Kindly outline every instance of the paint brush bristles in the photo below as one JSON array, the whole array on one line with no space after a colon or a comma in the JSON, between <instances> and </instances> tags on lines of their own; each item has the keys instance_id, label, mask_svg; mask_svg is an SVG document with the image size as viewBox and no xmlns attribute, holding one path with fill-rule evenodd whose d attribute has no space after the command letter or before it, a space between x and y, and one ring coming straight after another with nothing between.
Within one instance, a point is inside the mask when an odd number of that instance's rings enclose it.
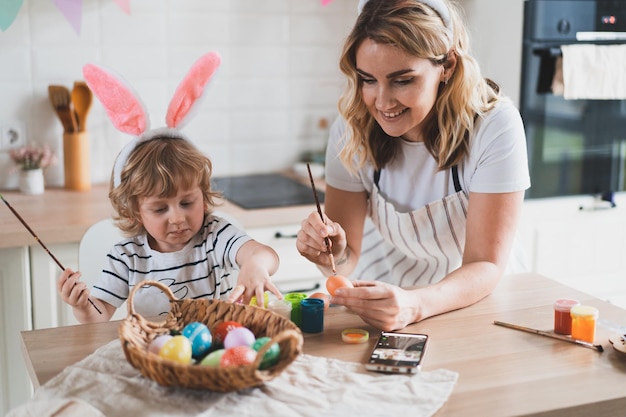
<instances>
[{"instance_id":1,"label":"paint brush bristles","mask_svg":"<svg viewBox=\"0 0 626 417\"><path fill-rule=\"evenodd\" d=\"M310 167L309 163L307 163L307 168L310 181L316 205L316 207L322 221L325 223L323 215L317 193L314 181ZM325 241L328 251L333 275L336 275L336 266L334 261L334 257L332 253L330 239L326 236Z\"/></svg>"},{"instance_id":2,"label":"paint brush bristles","mask_svg":"<svg viewBox=\"0 0 626 417\"><path fill-rule=\"evenodd\" d=\"M56 263L63 272L65 270L64 266L59 261L39 238L26 222L20 215L9 203L0 193L0 198L9 209L14 215L30 233L33 237ZM102 313L89 297L88 300L91 304L98 312L99 314L103 314Z\"/></svg>"}]
</instances>

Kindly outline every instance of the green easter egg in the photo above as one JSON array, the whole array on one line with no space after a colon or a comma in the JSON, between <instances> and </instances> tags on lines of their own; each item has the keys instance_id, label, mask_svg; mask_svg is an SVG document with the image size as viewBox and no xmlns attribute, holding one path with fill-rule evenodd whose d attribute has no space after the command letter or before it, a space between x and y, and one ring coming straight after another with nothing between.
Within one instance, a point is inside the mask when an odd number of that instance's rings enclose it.
<instances>
[{"instance_id":1,"label":"green easter egg","mask_svg":"<svg viewBox=\"0 0 626 417\"><path fill-rule=\"evenodd\" d=\"M265 353L261 361L259 368L260 370L266 369L272 366L277 363L279 356L280 352L280 348L278 344L274 343ZM270 342L271 338L267 337L261 337L256 340L252 346L253 349L258 352L264 345Z\"/></svg>"},{"instance_id":2,"label":"green easter egg","mask_svg":"<svg viewBox=\"0 0 626 417\"><path fill-rule=\"evenodd\" d=\"M225 351L224 349L219 349L212 352L207 355L201 360L200 364L204 366L215 367L219 367L221 358Z\"/></svg>"}]
</instances>

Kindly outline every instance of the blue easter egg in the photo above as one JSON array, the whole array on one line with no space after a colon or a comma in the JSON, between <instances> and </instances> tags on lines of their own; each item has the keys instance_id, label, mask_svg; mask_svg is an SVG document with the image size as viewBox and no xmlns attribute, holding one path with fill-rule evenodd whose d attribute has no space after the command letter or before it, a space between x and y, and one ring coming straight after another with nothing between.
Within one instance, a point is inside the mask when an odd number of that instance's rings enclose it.
<instances>
[{"instance_id":1,"label":"blue easter egg","mask_svg":"<svg viewBox=\"0 0 626 417\"><path fill-rule=\"evenodd\" d=\"M210 331L207 326L199 322L193 322L188 324L183 328L182 335L190 340L192 347L192 356L195 358L203 357L209 350L212 344L212 336Z\"/></svg>"}]
</instances>

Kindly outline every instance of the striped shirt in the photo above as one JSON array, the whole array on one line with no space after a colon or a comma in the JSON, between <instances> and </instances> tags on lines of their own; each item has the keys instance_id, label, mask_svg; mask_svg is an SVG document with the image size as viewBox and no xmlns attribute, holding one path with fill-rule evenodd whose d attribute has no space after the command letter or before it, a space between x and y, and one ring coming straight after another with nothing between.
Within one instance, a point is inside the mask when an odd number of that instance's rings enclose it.
<instances>
[{"instance_id":1,"label":"striped shirt","mask_svg":"<svg viewBox=\"0 0 626 417\"><path fill-rule=\"evenodd\" d=\"M196 298L225 299L235 285L237 273L236 254L243 244L252 239L247 234L222 218L211 215L206 217L202 228L187 244L181 251L167 253L161 253L151 249L145 233L115 244L107 256L102 274L91 290L93 296L118 307L127 299L131 289L146 279L158 281L167 285L178 299ZM136 312L144 316L155 316L169 312L169 298L156 287L146 287L136 292L132 300Z\"/></svg>"}]
</instances>

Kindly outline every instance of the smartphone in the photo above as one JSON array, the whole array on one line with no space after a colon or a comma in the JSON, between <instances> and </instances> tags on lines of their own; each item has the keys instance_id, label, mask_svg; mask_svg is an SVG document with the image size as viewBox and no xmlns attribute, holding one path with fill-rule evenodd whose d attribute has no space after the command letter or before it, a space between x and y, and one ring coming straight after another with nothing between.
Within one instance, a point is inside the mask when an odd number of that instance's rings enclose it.
<instances>
[{"instance_id":1,"label":"smartphone","mask_svg":"<svg viewBox=\"0 0 626 417\"><path fill-rule=\"evenodd\" d=\"M382 332L379 337L374 348L371 353L369 361L364 367L368 370L387 373L415 373L419 372L428 341L428 336L424 334L416 334L393 332Z\"/></svg>"}]
</instances>

